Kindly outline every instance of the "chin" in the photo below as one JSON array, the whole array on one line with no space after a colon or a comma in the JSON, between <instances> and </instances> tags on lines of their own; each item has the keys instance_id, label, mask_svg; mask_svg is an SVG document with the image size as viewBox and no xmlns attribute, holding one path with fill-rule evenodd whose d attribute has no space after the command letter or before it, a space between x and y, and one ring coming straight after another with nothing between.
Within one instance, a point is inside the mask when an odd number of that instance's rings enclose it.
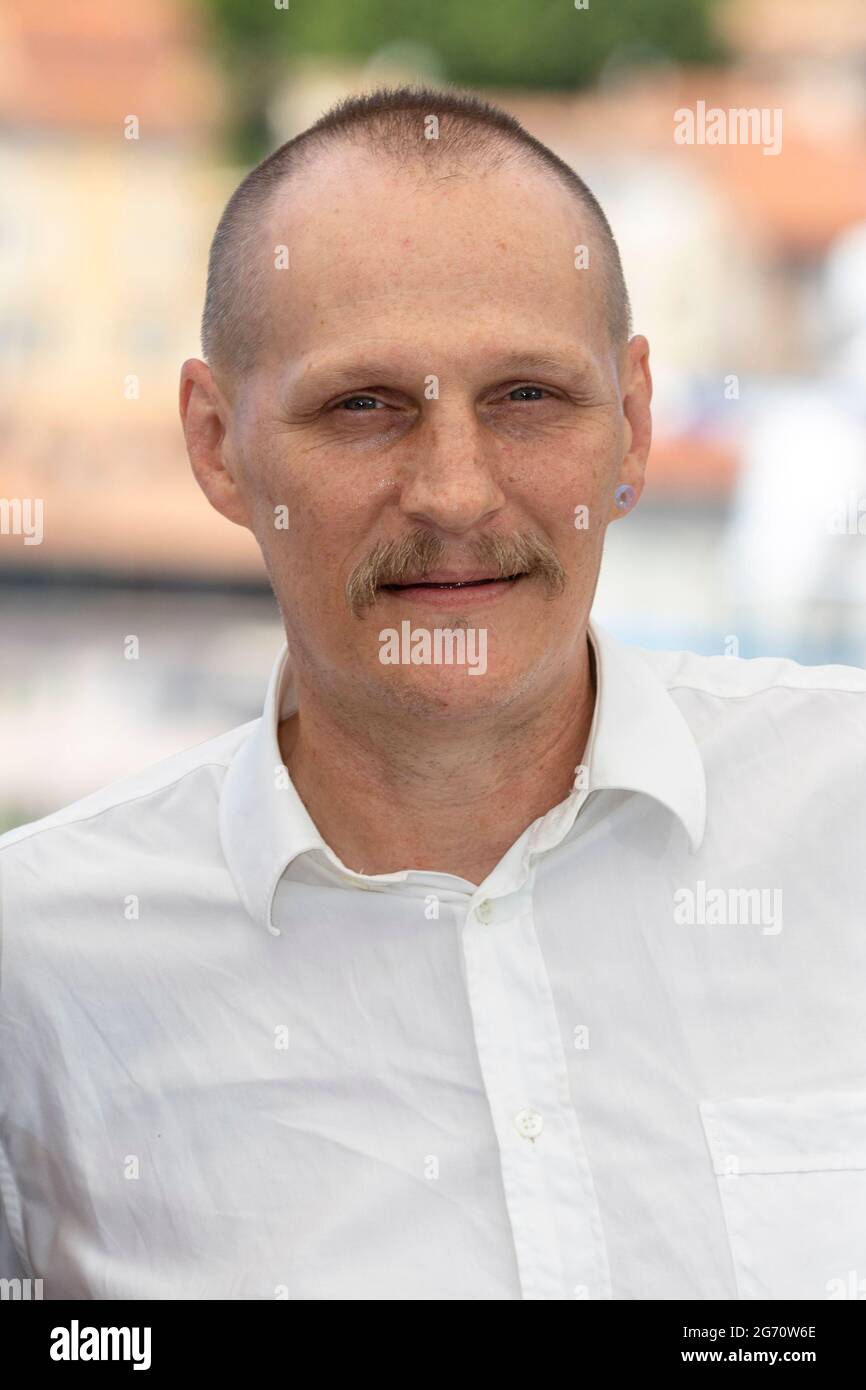
<instances>
[{"instance_id":1,"label":"chin","mask_svg":"<svg viewBox=\"0 0 866 1390\"><path fill-rule=\"evenodd\" d=\"M510 678L500 670L494 674L489 668L483 671L479 667L394 667L379 676L378 684L383 693L383 701L409 715L426 718L444 718L450 721L477 718L486 712L492 715L508 706L517 696L523 683L515 671Z\"/></svg>"}]
</instances>

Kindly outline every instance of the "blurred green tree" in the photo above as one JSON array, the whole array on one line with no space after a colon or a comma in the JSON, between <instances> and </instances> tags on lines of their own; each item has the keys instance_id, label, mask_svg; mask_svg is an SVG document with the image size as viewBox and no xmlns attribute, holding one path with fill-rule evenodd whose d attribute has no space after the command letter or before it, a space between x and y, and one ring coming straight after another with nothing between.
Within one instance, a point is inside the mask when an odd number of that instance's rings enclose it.
<instances>
[{"instance_id":1,"label":"blurred green tree","mask_svg":"<svg viewBox=\"0 0 866 1390\"><path fill-rule=\"evenodd\" d=\"M442 79L473 87L518 87L567 90L589 85L609 62L637 63L664 60L694 63L717 61L725 55L710 20L719 0L588 0L588 9L577 9L573 0L399 0L288 0L288 8L278 8L272 0L204 0L233 91L236 120L234 142L245 157L259 157L270 145L265 117L266 101L278 83L285 80L294 59L310 55L348 57L364 63L384 49L403 42L432 53Z\"/></svg>"}]
</instances>

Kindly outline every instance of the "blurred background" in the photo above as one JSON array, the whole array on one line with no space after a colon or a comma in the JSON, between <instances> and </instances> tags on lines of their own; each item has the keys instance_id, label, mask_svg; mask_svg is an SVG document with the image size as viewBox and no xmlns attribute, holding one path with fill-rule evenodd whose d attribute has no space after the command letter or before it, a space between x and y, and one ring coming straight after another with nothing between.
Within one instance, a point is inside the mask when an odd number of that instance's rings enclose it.
<instances>
[{"instance_id":1,"label":"blurred background","mask_svg":"<svg viewBox=\"0 0 866 1390\"><path fill-rule=\"evenodd\" d=\"M135 6L87 0L66 7L0 0L0 830L36 817L132 771L257 715L281 635L255 542L210 510L189 473L176 406L180 362L197 354L208 245L226 198L255 161L312 122L337 98L387 81L461 82L499 102L581 173L603 204L619 241L639 331L650 337L656 389L656 435L640 509L610 531L594 615L622 639L645 646L866 666L866 9L861 0L589 0L440 0L432 7L401 0L139 0ZM762 144L676 143L675 111L708 109L782 112L782 149L766 154ZM138 638L138 660L127 660L128 637Z\"/></svg>"}]
</instances>

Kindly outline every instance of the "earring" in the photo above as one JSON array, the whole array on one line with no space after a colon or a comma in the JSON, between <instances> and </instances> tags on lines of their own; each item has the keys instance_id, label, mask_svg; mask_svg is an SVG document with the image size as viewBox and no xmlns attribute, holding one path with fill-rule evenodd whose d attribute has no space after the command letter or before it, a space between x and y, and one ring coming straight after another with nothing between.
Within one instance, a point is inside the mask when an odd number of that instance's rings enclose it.
<instances>
[{"instance_id":1,"label":"earring","mask_svg":"<svg viewBox=\"0 0 866 1390\"><path fill-rule=\"evenodd\" d=\"M636 495L634 487L628 484L623 484L616 488L615 497L615 504L620 510L625 510L631 507L634 503Z\"/></svg>"}]
</instances>

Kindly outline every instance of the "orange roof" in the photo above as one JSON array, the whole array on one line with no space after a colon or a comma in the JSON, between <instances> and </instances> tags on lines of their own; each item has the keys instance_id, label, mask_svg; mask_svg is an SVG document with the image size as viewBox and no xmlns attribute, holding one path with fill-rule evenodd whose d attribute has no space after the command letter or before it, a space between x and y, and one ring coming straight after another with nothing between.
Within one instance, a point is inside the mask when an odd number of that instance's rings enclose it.
<instances>
[{"instance_id":1,"label":"orange roof","mask_svg":"<svg viewBox=\"0 0 866 1390\"><path fill-rule=\"evenodd\" d=\"M849 54L866 46L866 7L861 0L827 0L816 4L814 0L729 0L713 16L716 27L739 52L777 56L783 54L801 57L812 63L826 55Z\"/></svg>"},{"instance_id":2,"label":"orange roof","mask_svg":"<svg viewBox=\"0 0 866 1390\"><path fill-rule=\"evenodd\" d=\"M144 4L123 5L114 0L75 0L75 4L37 5L31 0L0 0L0 124L13 128L71 131L120 131L125 115L136 114L145 132L198 137L214 123L222 107L221 82L206 57L193 7L173 0L149 0Z\"/></svg>"},{"instance_id":3,"label":"orange roof","mask_svg":"<svg viewBox=\"0 0 866 1390\"><path fill-rule=\"evenodd\" d=\"M647 498L675 495L675 500L701 499L710 502L724 500L732 489L738 469L738 455L735 443L732 439L693 433L657 438L653 443L647 468Z\"/></svg>"},{"instance_id":4,"label":"orange roof","mask_svg":"<svg viewBox=\"0 0 866 1390\"><path fill-rule=\"evenodd\" d=\"M498 98L535 134L580 171L581 163L620 162L646 154L681 164L697 178L721 186L721 192L767 247L776 253L819 256L842 230L866 218L866 133L859 104L844 84L811 87L799 76L761 76L747 70L667 69L657 74L645 72L624 83L579 94L539 95L522 91L497 93ZM681 108L695 109L699 99L709 107L782 109L782 147L778 155L765 155L758 145L676 145L673 140L674 112Z\"/></svg>"}]
</instances>

